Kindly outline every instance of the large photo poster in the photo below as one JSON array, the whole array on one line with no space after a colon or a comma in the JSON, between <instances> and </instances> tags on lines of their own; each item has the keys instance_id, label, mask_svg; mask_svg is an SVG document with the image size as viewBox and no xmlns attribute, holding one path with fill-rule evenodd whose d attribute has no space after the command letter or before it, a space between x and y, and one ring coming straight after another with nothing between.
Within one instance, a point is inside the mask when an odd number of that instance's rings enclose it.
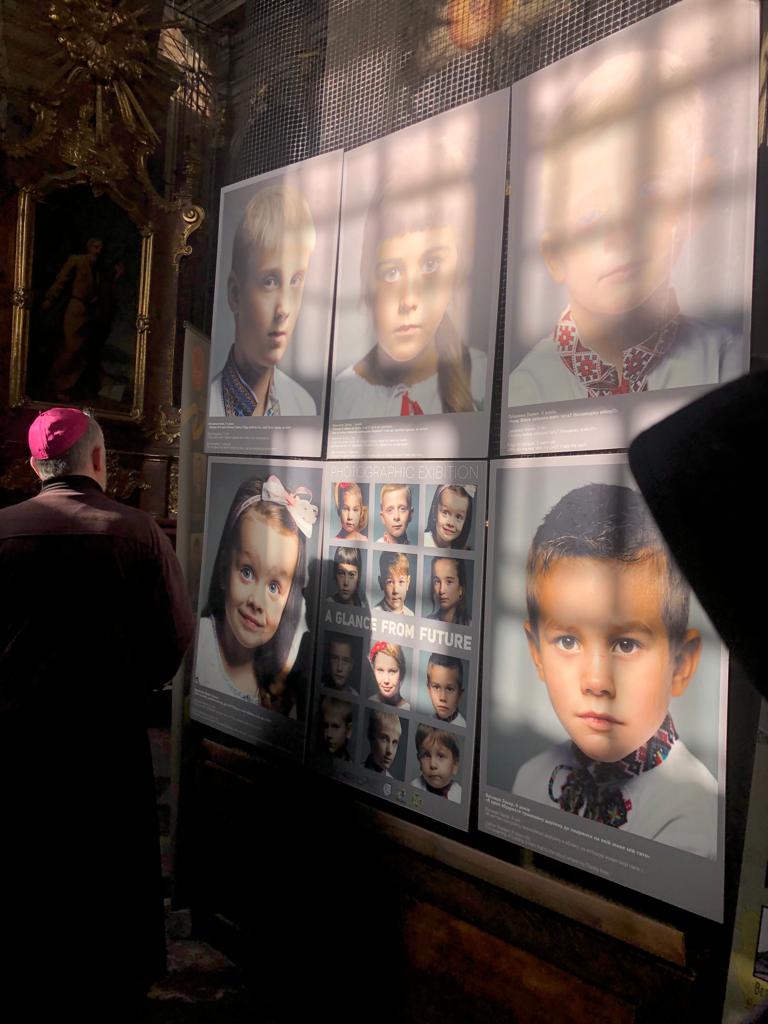
<instances>
[{"instance_id":1,"label":"large photo poster","mask_svg":"<svg viewBox=\"0 0 768 1024\"><path fill-rule=\"evenodd\" d=\"M334 363L328 455L332 458L434 458L485 457L487 451L501 256L508 121L508 89L404 129L345 154L343 196L334 342Z\"/></svg>"},{"instance_id":2,"label":"large photo poster","mask_svg":"<svg viewBox=\"0 0 768 1024\"><path fill-rule=\"evenodd\" d=\"M320 562L322 466L316 462L234 459L211 457L209 463L205 532L190 717L261 748L264 752L302 759L312 673Z\"/></svg>"},{"instance_id":3,"label":"large photo poster","mask_svg":"<svg viewBox=\"0 0 768 1024\"><path fill-rule=\"evenodd\" d=\"M485 515L486 465L480 462L354 462L327 464L324 491L327 508L318 655L319 678L315 690L309 748L311 765L323 774L436 819L467 830L472 776L481 622Z\"/></svg>"},{"instance_id":4,"label":"large photo poster","mask_svg":"<svg viewBox=\"0 0 768 1024\"><path fill-rule=\"evenodd\" d=\"M209 452L319 457L322 453L325 400L330 349L342 165L342 152L332 152L222 188L213 317L211 361L206 447Z\"/></svg>"},{"instance_id":5,"label":"large photo poster","mask_svg":"<svg viewBox=\"0 0 768 1024\"><path fill-rule=\"evenodd\" d=\"M587 455L496 463L493 467L489 503L489 565L484 659L479 824L481 830L715 920L722 921L727 677L727 653L669 554L621 455Z\"/></svg>"},{"instance_id":6,"label":"large photo poster","mask_svg":"<svg viewBox=\"0 0 768 1024\"><path fill-rule=\"evenodd\" d=\"M713 386L741 375L748 367L758 115L759 6L751 0L715 3L704 0L685 0L517 82L511 89L510 189L501 452L505 454L584 451L624 447L641 430Z\"/></svg>"}]
</instances>

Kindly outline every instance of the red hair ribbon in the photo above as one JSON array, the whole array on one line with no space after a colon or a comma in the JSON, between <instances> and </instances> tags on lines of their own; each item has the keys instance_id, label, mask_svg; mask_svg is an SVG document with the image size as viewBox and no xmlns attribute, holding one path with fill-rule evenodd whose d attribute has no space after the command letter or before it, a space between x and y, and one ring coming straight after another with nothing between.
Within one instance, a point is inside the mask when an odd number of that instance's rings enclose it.
<instances>
[{"instance_id":1,"label":"red hair ribbon","mask_svg":"<svg viewBox=\"0 0 768 1024\"><path fill-rule=\"evenodd\" d=\"M369 659L371 663L375 660L375 656L382 651L388 646L388 643L383 641L377 641L373 646L370 652Z\"/></svg>"}]
</instances>

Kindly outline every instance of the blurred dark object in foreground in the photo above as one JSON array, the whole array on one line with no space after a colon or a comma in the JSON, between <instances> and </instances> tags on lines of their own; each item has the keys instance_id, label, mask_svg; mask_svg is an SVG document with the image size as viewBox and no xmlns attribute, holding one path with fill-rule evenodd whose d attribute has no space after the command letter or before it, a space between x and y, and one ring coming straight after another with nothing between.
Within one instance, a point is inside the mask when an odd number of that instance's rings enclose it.
<instances>
[{"instance_id":1,"label":"blurred dark object in foreground","mask_svg":"<svg viewBox=\"0 0 768 1024\"><path fill-rule=\"evenodd\" d=\"M629 462L640 488L672 552L725 643L763 695L768 699L768 675L765 656L768 573L768 507L764 490L768 476L768 370L743 377L708 394L641 434L629 448Z\"/></svg>"}]
</instances>

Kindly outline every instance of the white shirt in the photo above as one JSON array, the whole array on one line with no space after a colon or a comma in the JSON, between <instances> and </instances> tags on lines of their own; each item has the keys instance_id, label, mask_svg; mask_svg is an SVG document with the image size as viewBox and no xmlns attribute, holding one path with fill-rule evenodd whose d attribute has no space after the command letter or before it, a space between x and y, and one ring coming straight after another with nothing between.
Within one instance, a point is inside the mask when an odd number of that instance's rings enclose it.
<instances>
[{"instance_id":1,"label":"white shirt","mask_svg":"<svg viewBox=\"0 0 768 1024\"><path fill-rule=\"evenodd\" d=\"M681 740L677 740L671 748L664 762L650 770L621 782L621 790L625 798L631 801L627 822L619 830L659 842L710 859L717 857L717 825L718 795L717 782L708 770L687 748ZM512 791L513 795L538 802L552 808L558 806L549 798L548 787L553 770L559 765L576 765L570 742L565 742L532 758L521 767L515 779Z\"/></svg>"},{"instance_id":2,"label":"white shirt","mask_svg":"<svg viewBox=\"0 0 768 1024\"><path fill-rule=\"evenodd\" d=\"M404 604L401 611L397 612L390 608L383 598L375 607L378 609L388 612L391 614L398 614L409 617L414 617L414 612Z\"/></svg>"},{"instance_id":3,"label":"white shirt","mask_svg":"<svg viewBox=\"0 0 768 1024\"><path fill-rule=\"evenodd\" d=\"M675 343L657 366L648 375L648 391L722 383L737 377L746 371L744 360L744 340L742 335L730 329L681 316ZM587 398L587 387L563 364L551 334L537 343L509 376L508 408L514 407Z\"/></svg>"},{"instance_id":4,"label":"white shirt","mask_svg":"<svg viewBox=\"0 0 768 1024\"><path fill-rule=\"evenodd\" d=\"M270 392L273 396L273 401L279 402L280 416L317 416L316 403L305 389L277 367L275 367ZM222 382L223 370L212 379L209 401L209 417L226 417L223 394Z\"/></svg>"},{"instance_id":5,"label":"white shirt","mask_svg":"<svg viewBox=\"0 0 768 1024\"><path fill-rule=\"evenodd\" d=\"M258 691L253 695L245 693L234 685L227 672L222 659L216 634L214 619L210 617L201 617L199 623L194 675L194 684L204 686L210 689L236 697L257 705L261 704L260 696Z\"/></svg>"},{"instance_id":6,"label":"white shirt","mask_svg":"<svg viewBox=\"0 0 768 1024\"><path fill-rule=\"evenodd\" d=\"M442 402L439 394L437 373L411 386L400 384L393 386L371 384L355 372L353 363L335 377L334 388L332 418L336 420L378 418L395 418L400 416L402 397L407 392L412 402L418 402L424 414L443 414ZM482 409L485 401L487 359L484 352L470 348L470 390L476 409Z\"/></svg>"}]
</instances>

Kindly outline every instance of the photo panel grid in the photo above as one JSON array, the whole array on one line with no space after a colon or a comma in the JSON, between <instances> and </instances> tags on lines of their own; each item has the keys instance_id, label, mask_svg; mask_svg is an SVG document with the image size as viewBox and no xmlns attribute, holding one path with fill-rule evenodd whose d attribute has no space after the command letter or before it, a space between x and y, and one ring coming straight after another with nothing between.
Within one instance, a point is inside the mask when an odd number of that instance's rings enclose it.
<instances>
[{"instance_id":1,"label":"photo panel grid","mask_svg":"<svg viewBox=\"0 0 768 1024\"><path fill-rule=\"evenodd\" d=\"M323 494L329 508L339 507L346 495L353 495L358 524L349 522L349 537L364 520L368 540L338 541L339 516L327 516L319 632L320 685L315 688L309 762L321 773L464 830L468 829L478 676L487 466L482 462L326 462Z\"/></svg>"},{"instance_id":2,"label":"photo panel grid","mask_svg":"<svg viewBox=\"0 0 768 1024\"><path fill-rule=\"evenodd\" d=\"M483 676L483 726L481 738L479 829L719 922L723 912L725 770L728 664L726 650L672 559L633 480L625 456L607 454L501 461L492 465L489 505L488 571Z\"/></svg>"},{"instance_id":3,"label":"photo panel grid","mask_svg":"<svg viewBox=\"0 0 768 1024\"><path fill-rule=\"evenodd\" d=\"M516 82L511 88L510 184L503 391L500 450L503 455L623 449L641 431L710 388L741 375L748 368L754 232L759 84L759 6L746 0L721 5L704 0L682 1Z\"/></svg>"},{"instance_id":4,"label":"photo panel grid","mask_svg":"<svg viewBox=\"0 0 768 1024\"><path fill-rule=\"evenodd\" d=\"M322 455L326 387L330 357L343 154L336 150L223 188L221 194L212 330L206 449L210 452L269 456L318 457Z\"/></svg>"},{"instance_id":5,"label":"photo panel grid","mask_svg":"<svg viewBox=\"0 0 768 1024\"><path fill-rule=\"evenodd\" d=\"M303 759L313 672L313 657L322 566L323 500L323 467L316 462L215 457L210 457L198 619L191 696L191 718L255 745L260 751L297 760Z\"/></svg>"}]
</instances>

